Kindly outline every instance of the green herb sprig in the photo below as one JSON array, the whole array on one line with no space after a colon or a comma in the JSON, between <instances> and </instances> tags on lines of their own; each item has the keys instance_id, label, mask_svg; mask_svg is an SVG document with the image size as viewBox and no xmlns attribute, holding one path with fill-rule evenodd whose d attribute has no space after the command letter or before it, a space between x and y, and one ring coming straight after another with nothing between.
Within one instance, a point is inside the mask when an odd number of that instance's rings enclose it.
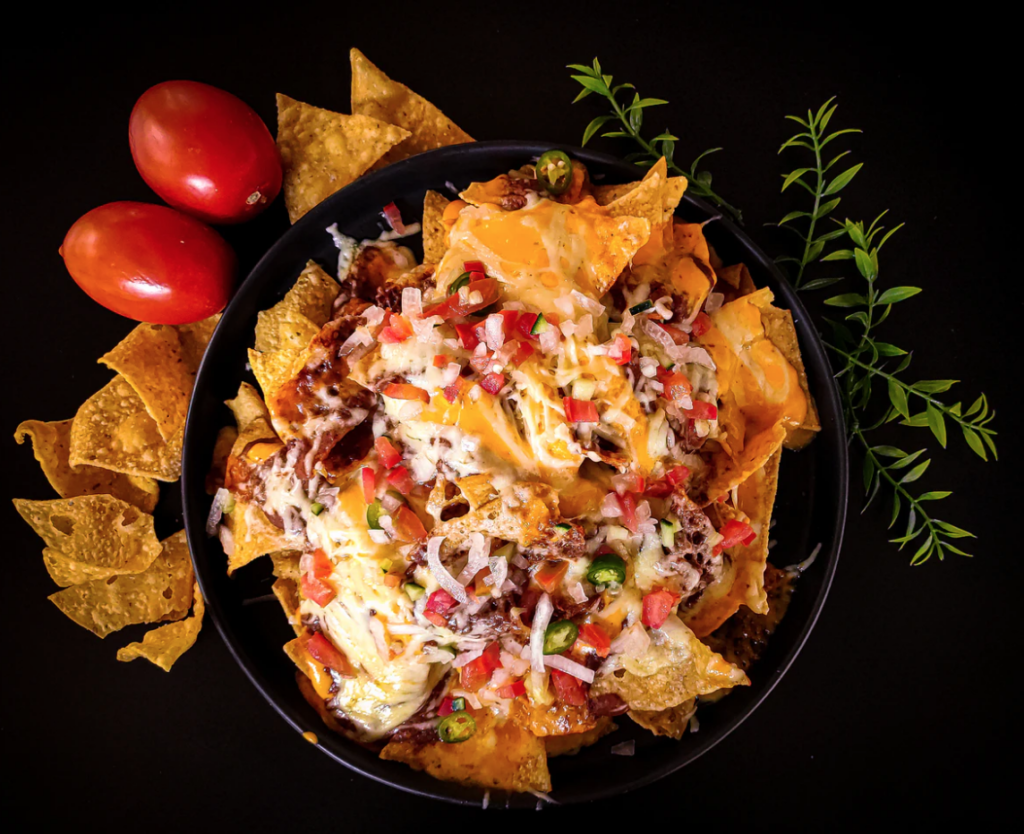
<instances>
[{"instance_id":1,"label":"green herb sprig","mask_svg":"<svg viewBox=\"0 0 1024 834\"><path fill-rule=\"evenodd\" d=\"M710 201L738 220L743 219L740 210L731 205L712 189L712 175L707 170L698 170L699 163L706 157L723 149L715 148L706 150L694 159L688 170L681 168L674 159L678 137L666 131L648 140L641 134L644 112L647 108L667 104L666 99L642 98L630 83L613 84L613 76L604 73L596 56L591 67L584 64L571 64L567 67L579 73L570 76L583 87L574 100L574 104L594 93L602 96L611 104L612 113L596 117L586 126L581 145L585 145L610 122L617 121L619 126L601 133L603 137L632 139L641 149L626 156L625 160L644 167L650 167L664 155L669 172L688 177L690 192ZM619 95L626 92L626 101L620 102ZM628 101L629 90L633 91L632 101Z\"/></svg>"}]
</instances>

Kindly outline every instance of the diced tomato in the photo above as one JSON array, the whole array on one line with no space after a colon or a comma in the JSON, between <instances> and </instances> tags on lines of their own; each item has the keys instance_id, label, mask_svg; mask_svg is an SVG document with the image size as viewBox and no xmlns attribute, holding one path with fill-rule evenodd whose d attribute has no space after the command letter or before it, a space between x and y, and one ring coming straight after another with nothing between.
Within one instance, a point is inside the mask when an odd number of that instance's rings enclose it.
<instances>
[{"instance_id":1,"label":"diced tomato","mask_svg":"<svg viewBox=\"0 0 1024 834\"><path fill-rule=\"evenodd\" d=\"M517 367L532 357L535 351L532 345L524 341L517 341L517 350L510 360L513 365Z\"/></svg>"},{"instance_id":2,"label":"diced tomato","mask_svg":"<svg viewBox=\"0 0 1024 834\"><path fill-rule=\"evenodd\" d=\"M689 343L689 337L686 332L672 325L666 324L658 324L662 329L670 335L676 345L681 345Z\"/></svg>"},{"instance_id":3,"label":"diced tomato","mask_svg":"<svg viewBox=\"0 0 1024 834\"><path fill-rule=\"evenodd\" d=\"M453 403L459 398L460 388L458 384L454 384L444 388L442 394L446 401L450 403Z\"/></svg>"},{"instance_id":4,"label":"diced tomato","mask_svg":"<svg viewBox=\"0 0 1024 834\"><path fill-rule=\"evenodd\" d=\"M740 544L747 545L751 544L757 537L756 531L747 523L734 519L726 522L718 531L724 539L715 546L714 551L716 555L724 550Z\"/></svg>"},{"instance_id":5,"label":"diced tomato","mask_svg":"<svg viewBox=\"0 0 1024 834\"><path fill-rule=\"evenodd\" d=\"M712 404L699 400L694 400L692 408L683 412L688 418L693 419L716 420L718 414L716 406Z\"/></svg>"},{"instance_id":6,"label":"diced tomato","mask_svg":"<svg viewBox=\"0 0 1024 834\"><path fill-rule=\"evenodd\" d=\"M336 591L327 581L318 579L309 574L303 574L301 580L301 584L303 596L312 600L322 607L328 604L336 595Z\"/></svg>"},{"instance_id":7,"label":"diced tomato","mask_svg":"<svg viewBox=\"0 0 1024 834\"><path fill-rule=\"evenodd\" d=\"M671 609L679 600L681 596L662 588L657 588L642 598L642 624L647 627L657 629L663 625L671 613Z\"/></svg>"},{"instance_id":8,"label":"diced tomato","mask_svg":"<svg viewBox=\"0 0 1024 834\"><path fill-rule=\"evenodd\" d=\"M426 308L422 312L422 317L425 319L435 316L439 316L444 319L448 319L454 317L451 309L450 298L439 303Z\"/></svg>"},{"instance_id":9,"label":"diced tomato","mask_svg":"<svg viewBox=\"0 0 1024 834\"><path fill-rule=\"evenodd\" d=\"M580 680L557 669L550 669L550 675L558 698L561 702L573 706L584 706L587 701L586 693Z\"/></svg>"},{"instance_id":10,"label":"diced tomato","mask_svg":"<svg viewBox=\"0 0 1024 834\"><path fill-rule=\"evenodd\" d=\"M608 356L619 365L626 365L631 361L632 351L632 347L629 337L622 333L618 333L609 347Z\"/></svg>"},{"instance_id":11,"label":"diced tomato","mask_svg":"<svg viewBox=\"0 0 1024 834\"><path fill-rule=\"evenodd\" d=\"M436 626L441 627L447 627L448 623L444 616L436 612L425 611L424 616L426 619Z\"/></svg>"},{"instance_id":12,"label":"diced tomato","mask_svg":"<svg viewBox=\"0 0 1024 834\"><path fill-rule=\"evenodd\" d=\"M685 374L677 371L665 371L665 369L659 369L658 377L664 387L664 394L665 398L671 401L677 401L681 399L685 396L689 396L692 391L692 385L688 378Z\"/></svg>"},{"instance_id":13,"label":"diced tomato","mask_svg":"<svg viewBox=\"0 0 1024 834\"><path fill-rule=\"evenodd\" d=\"M533 576L538 585L547 593L552 593L557 589L568 570L569 564L567 561L544 561L537 569Z\"/></svg>"},{"instance_id":14,"label":"diced tomato","mask_svg":"<svg viewBox=\"0 0 1024 834\"><path fill-rule=\"evenodd\" d=\"M398 490L403 495L409 495L414 488L415 484L408 470L403 466L397 466L388 473L387 478L387 482Z\"/></svg>"},{"instance_id":15,"label":"diced tomato","mask_svg":"<svg viewBox=\"0 0 1024 834\"><path fill-rule=\"evenodd\" d=\"M428 599L424 610L444 614L457 604L457 600L450 594L446 590L439 588L432 593Z\"/></svg>"},{"instance_id":16,"label":"diced tomato","mask_svg":"<svg viewBox=\"0 0 1024 834\"><path fill-rule=\"evenodd\" d=\"M501 686L496 691L497 695L502 698L512 699L526 694L526 688L523 680L517 680L512 683Z\"/></svg>"},{"instance_id":17,"label":"diced tomato","mask_svg":"<svg viewBox=\"0 0 1024 834\"><path fill-rule=\"evenodd\" d=\"M497 279L485 277L477 280L472 280L467 286L450 296L447 303L450 316L465 316L485 308L496 302L499 296L499 287ZM480 296L480 301L471 300L478 292Z\"/></svg>"},{"instance_id":18,"label":"diced tomato","mask_svg":"<svg viewBox=\"0 0 1024 834\"><path fill-rule=\"evenodd\" d=\"M671 486L676 486L684 482L689 477L690 471L688 467L681 465L673 468L666 473L666 479Z\"/></svg>"},{"instance_id":19,"label":"diced tomato","mask_svg":"<svg viewBox=\"0 0 1024 834\"><path fill-rule=\"evenodd\" d=\"M664 498L669 496L673 492L673 487L668 481L663 479L650 484L647 487L644 494L649 497L658 498Z\"/></svg>"},{"instance_id":20,"label":"diced tomato","mask_svg":"<svg viewBox=\"0 0 1024 834\"><path fill-rule=\"evenodd\" d=\"M593 423L599 422L599 418L596 406L592 401L579 400L569 397L563 397L563 403L567 420L571 423L578 423L582 422Z\"/></svg>"},{"instance_id":21,"label":"diced tomato","mask_svg":"<svg viewBox=\"0 0 1024 834\"><path fill-rule=\"evenodd\" d=\"M463 666L461 670L461 679L462 687L470 691L477 691L489 681L492 674L495 670L502 667L500 659L500 648L498 642L492 642L484 651L482 655Z\"/></svg>"},{"instance_id":22,"label":"diced tomato","mask_svg":"<svg viewBox=\"0 0 1024 834\"><path fill-rule=\"evenodd\" d=\"M379 459L386 469L391 469L398 465L402 460L401 454L386 436L380 436L375 441L375 447L377 451Z\"/></svg>"},{"instance_id":23,"label":"diced tomato","mask_svg":"<svg viewBox=\"0 0 1024 834\"><path fill-rule=\"evenodd\" d=\"M405 317L391 313L387 325L383 328L378 335L378 340L384 343L390 344L403 342L415 333L414 332L410 323Z\"/></svg>"},{"instance_id":24,"label":"diced tomato","mask_svg":"<svg viewBox=\"0 0 1024 834\"><path fill-rule=\"evenodd\" d=\"M449 355L441 353L435 355L433 359L433 365L438 368L442 368L448 365L451 359Z\"/></svg>"},{"instance_id":25,"label":"diced tomato","mask_svg":"<svg viewBox=\"0 0 1024 834\"><path fill-rule=\"evenodd\" d=\"M516 331L516 326L520 313L516 310L506 310L504 309L499 312L503 320L503 332L505 340L510 340Z\"/></svg>"},{"instance_id":26,"label":"diced tomato","mask_svg":"<svg viewBox=\"0 0 1024 834\"><path fill-rule=\"evenodd\" d=\"M703 312L699 312L691 326L691 328L693 335L699 338L705 334L712 326L712 322L709 316Z\"/></svg>"},{"instance_id":27,"label":"diced tomato","mask_svg":"<svg viewBox=\"0 0 1024 834\"><path fill-rule=\"evenodd\" d=\"M367 466L362 468L361 473L361 479L365 503L370 504L375 500L375 491L376 473L372 467Z\"/></svg>"},{"instance_id":28,"label":"diced tomato","mask_svg":"<svg viewBox=\"0 0 1024 834\"><path fill-rule=\"evenodd\" d=\"M438 708L438 715L442 717L449 715L454 711L453 706L454 698L449 695L444 698Z\"/></svg>"},{"instance_id":29,"label":"diced tomato","mask_svg":"<svg viewBox=\"0 0 1024 834\"><path fill-rule=\"evenodd\" d=\"M537 321L538 314L529 312L522 312L516 322L516 331L524 337L534 339L539 338L531 333L532 329Z\"/></svg>"},{"instance_id":30,"label":"diced tomato","mask_svg":"<svg viewBox=\"0 0 1024 834\"><path fill-rule=\"evenodd\" d=\"M390 383L383 389L383 394L388 397L393 399L412 400L420 400L425 403L429 403L430 398L428 392L423 389L413 385L405 383Z\"/></svg>"},{"instance_id":31,"label":"diced tomato","mask_svg":"<svg viewBox=\"0 0 1024 834\"><path fill-rule=\"evenodd\" d=\"M480 340L476 332L475 325L467 323L458 323L454 325L457 334L464 348L468 350L472 350L476 348Z\"/></svg>"},{"instance_id":32,"label":"diced tomato","mask_svg":"<svg viewBox=\"0 0 1024 834\"><path fill-rule=\"evenodd\" d=\"M394 231L401 235L406 233L406 228L402 220L401 213L393 201L385 206L382 211L385 218Z\"/></svg>"},{"instance_id":33,"label":"diced tomato","mask_svg":"<svg viewBox=\"0 0 1024 834\"><path fill-rule=\"evenodd\" d=\"M611 639L607 632L600 626L594 623L588 623L580 626L577 641L593 649L598 656L603 658L607 657L610 651Z\"/></svg>"},{"instance_id":34,"label":"diced tomato","mask_svg":"<svg viewBox=\"0 0 1024 834\"><path fill-rule=\"evenodd\" d=\"M478 260L472 260L470 261L465 261L463 267L464 271L471 272L485 273L486 271L484 264Z\"/></svg>"},{"instance_id":35,"label":"diced tomato","mask_svg":"<svg viewBox=\"0 0 1024 834\"><path fill-rule=\"evenodd\" d=\"M645 489L645 478L637 472L631 471L620 476L617 476L615 483L620 483L622 487L615 490L621 494L625 492L643 493Z\"/></svg>"},{"instance_id":36,"label":"diced tomato","mask_svg":"<svg viewBox=\"0 0 1024 834\"><path fill-rule=\"evenodd\" d=\"M490 594L490 587L484 582L491 574L489 567L484 567L473 577L473 590L478 597Z\"/></svg>"},{"instance_id":37,"label":"diced tomato","mask_svg":"<svg viewBox=\"0 0 1024 834\"><path fill-rule=\"evenodd\" d=\"M312 554L313 558L311 567L308 571L315 578L321 580L329 578L333 571L333 566L326 554L324 550L318 548Z\"/></svg>"},{"instance_id":38,"label":"diced tomato","mask_svg":"<svg viewBox=\"0 0 1024 834\"><path fill-rule=\"evenodd\" d=\"M306 644L307 651L316 661L344 676L352 676L353 670L345 654L338 649L320 632L316 632L310 638Z\"/></svg>"},{"instance_id":39,"label":"diced tomato","mask_svg":"<svg viewBox=\"0 0 1024 834\"><path fill-rule=\"evenodd\" d=\"M497 395L504 386L506 379L504 374L500 373L488 373L480 382L481 387L490 394Z\"/></svg>"},{"instance_id":40,"label":"diced tomato","mask_svg":"<svg viewBox=\"0 0 1024 834\"><path fill-rule=\"evenodd\" d=\"M417 515L408 506L402 505L393 516L393 523L395 534L401 541L414 542L426 537L426 530Z\"/></svg>"},{"instance_id":41,"label":"diced tomato","mask_svg":"<svg viewBox=\"0 0 1024 834\"><path fill-rule=\"evenodd\" d=\"M638 529L638 521L636 515L636 501L635 496L631 493L627 492L618 496L620 506L622 510L622 514L621 518L622 522L632 533L636 533Z\"/></svg>"}]
</instances>

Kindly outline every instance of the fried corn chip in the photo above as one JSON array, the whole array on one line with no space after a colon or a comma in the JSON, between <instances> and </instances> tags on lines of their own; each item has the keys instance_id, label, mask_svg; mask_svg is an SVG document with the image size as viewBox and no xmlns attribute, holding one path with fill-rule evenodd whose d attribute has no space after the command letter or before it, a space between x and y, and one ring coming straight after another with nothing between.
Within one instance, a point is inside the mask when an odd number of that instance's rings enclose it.
<instances>
[{"instance_id":1,"label":"fried corn chip","mask_svg":"<svg viewBox=\"0 0 1024 834\"><path fill-rule=\"evenodd\" d=\"M444 212L451 201L439 193L428 189L425 195L422 222L422 235L424 254L424 263L431 264L436 264L440 263L447 249L447 227L443 220Z\"/></svg>"},{"instance_id":2,"label":"fried corn chip","mask_svg":"<svg viewBox=\"0 0 1024 834\"><path fill-rule=\"evenodd\" d=\"M38 501L14 499L15 508L47 545L49 562L72 562L82 566L81 571L95 570L94 579L126 573L136 573L146 569L160 553L161 547L153 532L153 518L128 503L109 495L89 495L75 498ZM65 570L74 571L75 565Z\"/></svg>"},{"instance_id":3,"label":"fried corn chip","mask_svg":"<svg viewBox=\"0 0 1024 834\"><path fill-rule=\"evenodd\" d=\"M257 418L261 417L269 422L270 416L265 404L256 389L250 384L242 381L235 398L226 401L226 404L232 412L236 422L237 427L240 431Z\"/></svg>"},{"instance_id":4,"label":"fried corn chip","mask_svg":"<svg viewBox=\"0 0 1024 834\"><path fill-rule=\"evenodd\" d=\"M69 460L72 419L60 421L45 422L33 420L23 421L16 429L14 437L19 446L25 442L26 437L31 438L34 455L48 481L61 498L70 498L85 495L108 494L132 504L145 512L151 512L156 505L159 495L159 487L153 479L125 474L89 465L72 466Z\"/></svg>"},{"instance_id":5,"label":"fried corn chip","mask_svg":"<svg viewBox=\"0 0 1024 834\"><path fill-rule=\"evenodd\" d=\"M767 337L782 354L797 372L800 387L805 396L807 404L807 412L800 426L787 428L787 436L784 445L786 449L800 449L810 443L821 429L820 420L814 400L811 395L793 318L791 311L777 308L772 305L767 305L761 308L762 321Z\"/></svg>"},{"instance_id":6,"label":"fried corn chip","mask_svg":"<svg viewBox=\"0 0 1024 834\"><path fill-rule=\"evenodd\" d=\"M722 576L706 588L696 605L685 614L684 622L700 639L710 634L744 605L756 613L768 613L768 603L764 585L764 575L767 562L770 521L777 488L781 450L777 450L761 468L740 484L737 490L740 510L757 533L757 537L750 545L733 547L727 552L729 559Z\"/></svg>"},{"instance_id":7,"label":"fried corn chip","mask_svg":"<svg viewBox=\"0 0 1024 834\"><path fill-rule=\"evenodd\" d=\"M513 492L520 505L511 508L503 499L495 499L462 516L436 525L432 532L432 536L442 536L446 538L441 551L445 556L456 550L467 541L472 533L477 532L508 541L514 541L525 547L532 545L551 532L553 526L561 519L558 515L558 493L552 488L544 484L524 482L514 485Z\"/></svg>"},{"instance_id":8,"label":"fried corn chip","mask_svg":"<svg viewBox=\"0 0 1024 834\"><path fill-rule=\"evenodd\" d=\"M178 334L173 327L163 325L139 324L113 349L98 360L117 373L134 388L156 426L163 440L167 441L183 429L193 385L193 375L184 359Z\"/></svg>"},{"instance_id":9,"label":"fried corn chip","mask_svg":"<svg viewBox=\"0 0 1024 834\"><path fill-rule=\"evenodd\" d=\"M291 580L298 583L301 577L301 572L299 566L301 552L297 551L284 551L270 554L273 565L273 575L278 578Z\"/></svg>"},{"instance_id":10,"label":"fried corn chip","mask_svg":"<svg viewBox=\"0 0 1024 834\"><path fill-rule=\"evenodd\" d=\"M487 788L514 791L550 791L551 785L544 742L519 726L511 718L500 723L487 711L478 711L474 716L476 723L476 733L465 741L457 744L446 744L439 741L425 744L407 741L390 741L380 754L382 759L402 762L418 770L422 770L439 779Z\"/></svg>"},{"instance_id":11,"label":"fried corn chip","mask_svg":"<svg viewBox=\"0 0 1024 834\"><path fill-rule=\"evenodd\" d=\"M353 114L357 114L397 126L407 132L407 138L386 154L375 167L379 168L410 156L440 147L475 141L431 103L405 86L389 78L357 49L353 48L350 53L352 71L351 108Z\"/></svg>"},{"instance_id":12,"label":"fried corn chip","mask_svg":"<svg viewBox=\"0 0 1024 834\"><path fill-rule=\"evenodd\" d=\"M280 577L272 585L271 589L281 606L289 623L297 636L303 634L304 630L299 609L300 602L297 582L292 579Z\"/></svg>"},{"instance_id":13,"label":"fried corn chip","mask_svg":"<svg viewBox=\"0 0 1024 834\"><path fill-rule=\"evenodd\" d=\"M647 220L652 230L661 225L663 216L662 197L664 177L652 170L637 187L606 205L610 215L614 217L630 216L643 218Z\"/></svg>"},{"instance_id":14,"label":"fried corn chip","mask_svg":"<svg viewBox=\"0 0 1024 834\"><path fill-rule=\"evenodd\" d=\"M597 724L592 728L583 732L576 732L566 735L546 735L543 740L548 758L559 756L574 755L581 750L594 744L603 737L617 730L617 726L610 717L604 716L597 719Z\"/></svg>"},{"instance_id":15,"label":"fried corn chip","mask_svg":"<svg viewBox=\"0 0 1024 834\"><path fill-rule=\"evenodd\" d=\"M73 621L102 638L128 625L181 619L187 613L192 596L193 580L192 566L184 530L162 541L162 550L149 567L138 573L115 576L108 579L91 581L65 589L50 596L50 600Z\"/></svg>"},{"instance_id":16,"label":"fried corn chip","mask_svg":"<svg viewBox=\"0 0 1024 834\"><path fill-rule=\"evenodd\" d=\"M118 472L165 481L175 481L180 477L181 465L182 430L165 442L134 388L119 375L79 407L71 429L69 462L71 466L90 465Z\"/></svg>"},{"instance_id":17,"label":"fried corn chip","mask_svg":"<svg viewBox=\"0 0 1024 834\"><path fill-rule=\"evenodd\" d=\"M678 706L697 696L750 683L745 673L708 648L676 616L671 616L660 630L667 638L660 643L652 643L645 653L637 658L624 657L622 663L624 668L604 674L597 678L591 689L591 697L611 693L622 698L632 710L659 711Z\"/></svg>"},{"instance_id":18,"label":"fried corn chip","mask_svg":"<svg viewBox=\"0 0 1024 834\"><path fill-rule=\"evenodd\" d=\"M211 466L205 478L205 491L212 496L220 487L224 486L229 456L238 435L237 429L231 426L223 426L218 432L212 455Z\"/></svg>"},{"instance_id":19,"label":"fried corn chip","mask_svg":"<svg viewBox=\"0 0 1024 834\"><path fill-rule=\"evenodd\" d=\"M456 483L459 490L469 504L471 510L475 510L498 497L499 491L493 487L491 476L484 474L478 474L459 479Z\"/></svg>"},{"instance_id":20,"label":"fried corn chip","mask_svg":"<svg viewBox=\"0 0 1024 834\"><path fill-rule=\"evenodd\" d=\"M256 333L255 350L262 352L270 352L286 348L300 350L306 348L322 327L330 318L333 303L340 291L338 284L314 261L309 261L306 267L281 301L269 309L259 312Z\"/></svg>"},{"instance_id":21,"label":"fried corn chip","mask_svg":"<svg viewBox=\"0 0 1024 834\"><path fill-rule=\"evenodd\" d=\"M736 292L727 295L727 300L731 301L735 298L744 296L756 291L757 288L746 265L741 263L727 267L723 267L716 270L717 277Z\"/></svg>"},{"instance_id":22,"label":"fried corn chip","mask_svg":"<svg viewBox=\"0 0 1024 834\"><path fill-rule=\"evenodd\" d=\"M193 375L197 372L210 340L222 315L219 313L192 324L174 326L179 338L181 353L189 370Z\"/></svg>"},{"instance_id":23,"label":"fried corn chip","mask_svg":"<svg viewBox=\"0 0 1024 834\"><path fill-rule=\"evenodd\" d=\"M312 106L278 93L278 128L277 141L284 171L284 192L285 202L292 224L329 196L358 178L388 151L410 135L407 130L365 115L344 115Z\"/></svg>"},{"instance_id":24,"label":"fried corn chip","mask_svg":"<svg viewBox=\"0 0 1024 834\"><path fill-rule=\"evenodd\" d=\"M169 672L176 661L189 649L193 646L201 629L205 611L205 605L198 584L194 583L193 593L194 599L193 616L183 621L166 624L150 631L145 634L142 642L134 642L118 650L117 661L128 662L140 658L144 658L165 671Z\"/></svg>"},{"instance_id":25,"label":"fried corn chip","mask_svg":"<svg viewBox=\"0 0 1024 834\"><path fill-rule=\"evenodd\" d=\"M268 353L261 353L251 349L248 350L249 363L266 399L270 401L280 388L289 380L294 378L303 368L308 356L308 352L286 348Z\"/></svg>"},{"instance_id":26,"label":"fried corn chip","mask_svg":"<svg viewBox=\"0 0 1024 834\"><path fill-rule=\"evenodd\" d=\"M302 543L296 536L290 536L271 522L259 506L236 499L235 506L228 518L232 545L228 554L228 574L249 563L258 557L282 551L292 551L302 548Z\"/></svg>"},{"instance_id":27,"label":"fried corn chip","mask_svg":"<svg viewBox=\"0 0 1024 834\"><path fill-rule=\"evenodd\" d=\"M672 707L658 711L630 710L627 714L634 722L658 736L666 736L677 740L682 738L687 731L691 717L696 713L696 699L690 699Z\"/></svg>"},{"instance_id":28,"label":"fried corn chip","mask_svg":"<svg viewBox=\"0 0 1024 834\"><path fill-rule=\"evenodd\" d=\"M592 190L595 198L599 205L608 206L623 200L633 192L639 192L642 186L655 177L661 179L656 190L660 197L661 209L660 213L655 213L653 207L648 207L646 198L636 200L636 204L645 208L645 213L632 215L647 217L652 223L652 227L666 223L671 219L688 185L688 179L682 176L668 177L666 159L662 157L658 162L654 164L642 180L618 185L594 186ZM626 214L631 212L620 212Z\"/></svg>"}]
</instances>

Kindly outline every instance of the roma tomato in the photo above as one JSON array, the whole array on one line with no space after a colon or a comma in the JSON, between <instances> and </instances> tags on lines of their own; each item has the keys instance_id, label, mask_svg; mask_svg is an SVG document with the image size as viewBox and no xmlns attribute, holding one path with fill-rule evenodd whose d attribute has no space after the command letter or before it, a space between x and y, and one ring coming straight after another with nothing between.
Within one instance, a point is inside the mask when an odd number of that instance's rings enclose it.
<instances>
[{"instance_id":1,"label":"roma tomato","mask_svg":"<svg viewBox=\"0 0 1024 834\"><path fill-rule=\"evenodd\" d=\"M274 139L260 117L245 103L230 93L212 86L193 81L167 81L150 88L137 101L130 116L129 137L132 155L142 178L166 203L211 223L230 224L245 221L259 214L279 193L282 182L282 169Z\"/></svg>"},{"instance_id":2,"label":"roma tomato","mask_svg":"<svg viewBox=\"0 0 1024 834\"><path fill-rule=\"evenodd\" d=\"M72 278L95 301L121 315L135 320L161 324L185 324L201 320L223 309L232 294L236 264L234 252L218 233L203 223L176 210L156 205L124 201L103 205L82 216L69 230L59 251Z\"/></svg>"}]
</instances>

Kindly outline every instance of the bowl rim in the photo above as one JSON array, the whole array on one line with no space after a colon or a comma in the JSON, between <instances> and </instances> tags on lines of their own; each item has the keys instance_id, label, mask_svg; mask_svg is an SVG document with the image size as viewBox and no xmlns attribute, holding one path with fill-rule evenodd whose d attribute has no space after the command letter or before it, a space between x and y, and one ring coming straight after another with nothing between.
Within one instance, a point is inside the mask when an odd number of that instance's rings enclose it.
<instances>
[{"instance_id":1,"label":"bowl rim","mask_svg":"<svg viewBox=\"0 0 1024 834\"><path fill-rule=\"evenodd\" d=\"M271 707L300 735L308 731L308 721L273 695L270 680L236 638L228 614L213 588L212 561L196 556L204 553L209 540L205 532L209 501L203 486L208 466L198 451L203 445L201 435L210 431L195 414L195 402L217 357L222 325L248 304L247 298L263 272L274 269L274 262L292 239L303 236L311 225L321 230L331 223L339 204L358 199L364 191L377 188L381 183L393 183L398 194L404 174L423 166L463 158L520 154L525 161L555 147L590 166L598 166L624 182L641 178L647 171L611 155L565 144L526 140L494 140L445 147L420 154L364 176L324 200L278 237L239 285L223 313L198 370L187 418L183 443L181 489L184 523L198 583L204 596L207 611L236 663ZM832 533L831 546L816 556L825 563L821 583L805 623L774 668L758 681L758 695L738 714L682 751L667 764L643 770L634 778L621 782L614 791L594 791L592 796L572 796L569 803L621 794L661 779L696 760L738 728L763 703L794 662L816 624L829 593L844 538L849 486L849 462L845 436L845 423L835 379L830 372L820 386L827 396L815 397L820 411L834 419L834 429L844 441L836 444L835 504L821 511L832 516L826 526ZM804 363L826 369L830 367L823 344L799 296L773 260L767 256L742 228L705 201L686 192L682 201L717 221L775 283L797 322ZM442 788L454 784L436 780L437 790L422 788L373 772L347 756L344 749L320 742L316 746L353 772L413 795L469 806L480 805L480 800L443 793ZM336 734L324 727L324 736L332 743ZM404 769L407 765L388 762Z\"/></svg>"}]
</instances>

